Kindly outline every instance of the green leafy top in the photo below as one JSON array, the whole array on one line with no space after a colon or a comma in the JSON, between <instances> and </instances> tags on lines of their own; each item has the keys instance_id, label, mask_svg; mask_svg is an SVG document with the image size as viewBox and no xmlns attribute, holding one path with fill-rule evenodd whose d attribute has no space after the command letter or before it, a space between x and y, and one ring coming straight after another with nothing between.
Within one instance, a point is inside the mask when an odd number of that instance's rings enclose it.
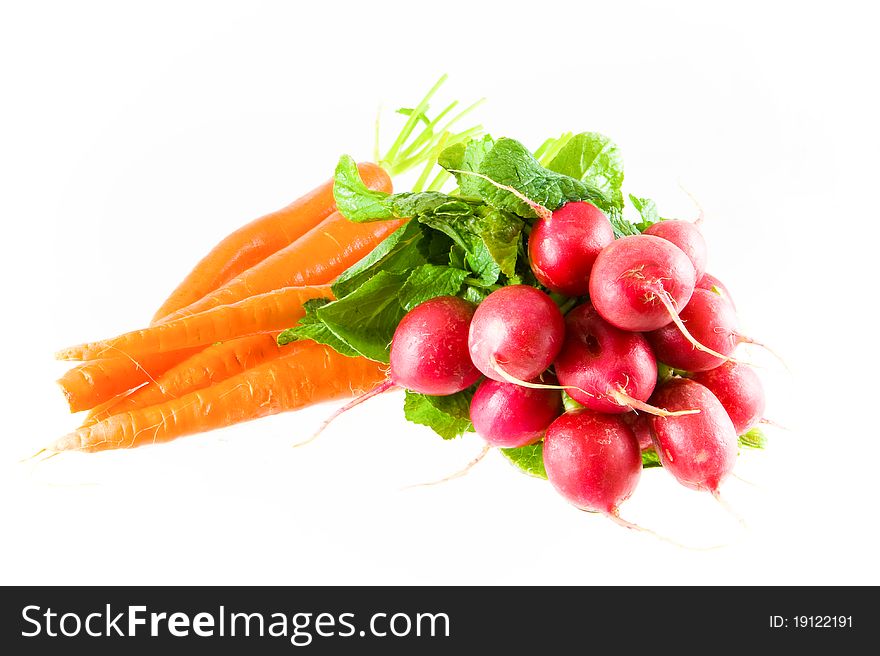
<instances>
[{"instance_id":1,"label":"green leafy top","mask_svg":"<svg viewBox=\"0 0 880 656\"><path fill-rule=\"evenodd\" d=\"M740 446L756 449L763 449L767 447L768 441L766 436L760 427L754 427L739 437L738 441Z\"/></svg>"},{"instance_id":2,"label":"green leafy top","mask_svg":"<svg viewBox=\"0 0 880 656\"><path fill-rule=\"evenodd\" d=\"M527 474L538 478L547 479L547 475L543 458L543 442L539 442L535 444L517 448L504 448L500 449L501 453L514 465Z\"/></svg>"},{"instance_id":3,"label":"green leafy top","mask_svg":"<svg viewBox=\"0 0 880 656\"><path fill-rule=\"evenodd\" d=\"M319 298L307 300L304 305L305 315L297 325L280 333L277 338L277 343L282 346L298 340L305 339L328 345L340 353L350 357L355 357L360 354L342 339L336 336L317 314L317 310L329 303L331 299Z\"/></svg>"},{"instance_id":4,"label":"green leafy top","mask_svg":"<svg viewBox=\"0 0 880 656\"><path fill-rule=\"evenodd\" d=\"M418 105L398 112L407 119L403 131L380 162L394 175L418 162L426 166L411 192L389 193L371 190L362 182L354 158L342 155L335 170L334 195L338 212L355 223L405 218L409 220L336 280L331 288L336 300L317 299L306 304L306 314L297 324L279 335L279 344L305 338L325 343L346 356L362 356L388 364L393 333L405 314L420 303L438 296L453 295L478 303L498 287L520 283L539 287L527 259L527 237L537 217L536 204L552 211L571 201L591 201L609 217L617 237L637 233L652 221L650 201L629 196L643 220L637 226L623 218L623 164L618 147L609 138L593 132L567 133L543 143L534 154L515 139L482 135L480 126L455 133L449 126L469 109L443 124L456 104L445 107L434 119L427 117L428 103L442 79ZM408 420L430 426L447 440L472 429L468 415L471 389L448 397L433 397L407 392L404 410ZM544 477L539 446L504 453L528 473ZM457 188L447 193L442 191L443 183L454 175ZM555 298L563 307L571 307L577 299ZM429 184L431 169L437 165L441 170Z\"/></svg>"},{"instance_id":5,"label":"green leafy top","mask_svg":"<svg viewBox=\"0 0 880 656\"><path fill-rule=\"evenodd\" d=\"M552 211L571 201L590 201L607 213L615 210L614 203L597 188L578 179L544 168L526 147L515 139L503 138L496 141L488 151L483 153L476 171L500 185L512 187L533 201ZM474 190L485 203L500 210L504 210L525 218L533 219L538 217L532 207L512 193L483 179L470 176ZM461 174L456 174L460 186L464 184ZM441 162L448 159L441 152Z\"/></svg>"},{"instance_id":6,"label":"green leafy top","mask_svg":"<svg viewBox=\"0 0 880 656\"><path fill-rule=\"evenodd\" d=\"M623 199L621 191L624 176L622 158L617 145L604 135L592 132L586 132L570 136L547 165L548 169L582 181L591 185L602 192L618 209L623 207Z\"/></svg>"},{"instance_id":7,"label":"green leafy top","mask_svg":"<svg viewBox=\"0 0 880 656\"><path fill-rule=\"evenodd\" d=\"M642 232L655 223L661 220L654 201L649 198L639 198L630 193L629 198L633 206L641 217L641 221L634 226Z\"/></svg>"},{"instance_id":8,"label":"green leafy top","mask_svg":"<svg viewBox=\"0 0 880 656\"><path fill-rule=\"evenodd\" d=\"M438 164L446 170L460 170L472 172L480 172L480 168L484 159L494 146L494 139L488 134L479 139L472 139L466 142L448 146L438 154ZM458 190L461 195L479 196L478 179L471 176L455 176L459 185Z\"/></svg>"},{"instance_id":9,"label":"green leafy top","mask_svg":"<svg viewBox=\"0 0 880 656\"><path fill-rule=\"evenodd\" d=\"M404 414L406 418L414 423L427 426L431 428L444 439L456 438L473 429L469 416L470 401L474 392L474 387L468 390L448 396L431 396L407 391L404 403Z\"/></svg>"}]
</instances>

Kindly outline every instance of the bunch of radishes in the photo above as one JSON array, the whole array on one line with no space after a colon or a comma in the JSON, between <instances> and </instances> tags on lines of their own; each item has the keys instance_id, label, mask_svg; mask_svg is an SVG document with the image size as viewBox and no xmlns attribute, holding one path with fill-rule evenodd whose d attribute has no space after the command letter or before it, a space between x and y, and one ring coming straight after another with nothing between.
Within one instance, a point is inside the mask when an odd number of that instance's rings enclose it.
<instances>
[{"instance_id":1,"label":"bunch of radishes","mask_svg":"<svg viewBox=\"0 0 880 656\"><path fill-rule=\"evenodd\" d=\"M405 388L428 395L448 395L467 389L484 376L471 400L470 415L474 428L490 446L512 448L542 442L545 473L558 491L576 507L617 517L618 507L636 488L642 467L641 450L655 449L663 466L684 486L717 494L719 485L732 470L738 451L737 438L762 419L765 395L753 370L729 357L744 338L737 332L735 307L723 284L705 272L706 244L695 223L669 219L651 225L643 234L615 239L611 224L602 212L588 202L571 202L535 222L528 241L529 262L538 282L549 291L577 301L566 303L566 316L549 294L534 286L510 285L491 292L479 306L453 296L436 297L413 308L397 327L391 347L391 382ZM583 408L564 413L563 390ZM658 384L658 361L676 370Z\"/></svg>"}]
</instances>

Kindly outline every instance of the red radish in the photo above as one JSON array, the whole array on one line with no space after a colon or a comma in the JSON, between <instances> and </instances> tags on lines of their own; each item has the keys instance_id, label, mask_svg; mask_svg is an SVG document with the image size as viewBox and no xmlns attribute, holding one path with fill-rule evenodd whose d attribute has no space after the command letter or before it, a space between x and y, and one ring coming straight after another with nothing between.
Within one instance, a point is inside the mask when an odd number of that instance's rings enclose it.
<instances>
[{"instance_id":1,"label":"red radish","mask_svg":"<svg viewBox=\"0 0 880 656\"><path fill-rule=\"evenodd\" d=\"M741 363L727 362L714 369L694 375L692 379L708 388L718 399L728 414L738 435L742 435L761 421L765 408L765 397L761 381L753 369Z\"/></svg>"},{"instance_id":2,"label":"red radish","mask_svg":"<svg viewBox=\"0 0 880 656\"><path fill-rule=\"evenodd\" d=\"M597 311L606 321L623 330L636 331L654 330L668 324L687 303L691 297L696 279L694 267L684 252L668 241L651 235L637 235L618 239L601 251L594 264L590 280L590 298Z\"/></svg>"},{"instance_id":3,"label":"red radish","mask_svg":"<svg viewBox=\"0 0 880 656\"><path fill-rule=\"evenodd\" d=\"M650 419L649 415L631 412L623 415L624 420L633 432L637 439L641 451L645 451L654 448L653 438L650 423Z\"/></svg>"},{"instance_id":4,"label":"red radish","mask_svg":"<svg viewBox=\"0 0 880 656\"><path fill-rule=\"evenodd\" d=\"M621 330L611 325L601 317L593 306L587 303L574 308L565 318L566 329L564 346L554 363L554 369L560 383L571 397L587 408L605 413L624 413L634 409L663 414L663 410L649 406L646 402L654 390L658 372L653 352L643 334Z\"/></svg>"},{"instance_id":5,"label":"red radish","mask_svg":"<svg viewBox=\"0 0 880 656\"><path fill-rule=\"evenodd\" d=\"M542 438L547 428L563 411L562 396L558 390L528 388L510 383L486 379L478 386L470 405L470 417L476 431L490 446L507 448L520 447L536 442ZM545 380L540 382L555 383L555 380Z\"/></svg>"},{"instance_id":6,"label":"red radish","mask_svg":"<svg viewBox=\"0 0 880 656\"><path fill-rule=\"evenodd\" d=\"M552 217L536 221L529 236L528 245L531 268L539 282L552 291L569 296L583 296L589 292L589 277L594 262L600 251L615 239L611 223L602 211L588 202L569 202L552 213Z\"/></svg>"},{"instance_id":7,"label":"red radish","mask_svg":"<svg viewBox=\"0 0 880 656\"><path fill-rule=\"evenodd\" d=\"M735 463L738 448L735 428L719 400L703 385L685 378L672 378L661 385L652 398L652 402L672 410L688 408L700 408L700 413L685 416L667 417L651 417L650 422L656 449L663 467L668 471L683 485L694 490L707 490L718 496L719 485L731 472Z\"/></svg>"},{"instance_id":8,"label":"red radish","mask_svg":"<svg viewBox=\"0 0 880 656\"><path fill-rule=\"evenodd\" d=\"M534 379L547 369L561 349L564 338L564 321L561 312L548 295L533 287L522 285L514 285L501 288L489 294L477 308L470 325L468 343L471 360L482 373L494 380L510 382L522 382Z\"/></svg>"},{"instance_id":9,"label":"red radish","mask_svg":"<svg viewBox=\"0 0 880 656\"><path fill-rule=\"evenodd\" d=\"M652 235L669 241L683 251L691 261L695 269L697 279L701 278L705 272L707 257L707 248L705 240L698 227L692 222L680 220L662 220L652 225L645 230L644 234Z\"/></svg>"},{"instance_id":10,"label":"red radish","mask_svg":"<svg viewBox=\"0 0 880 656\"><path fill-rule=\"evenodd\" d=\"M695 279L694 267L683 251L668 241L655 236L642 234L618 239L602 251L596 259L590 279L590 298L599 313L606 321L619 328L632 331L651 331L668 324L671 320L686 339L697 349L725 360L729 358L704 345L691 335L678 313L689 301L694 289Z\"/></svg>"},{"instance_id":11,"label":"red radish","mask_svg":"<svg viewBox=\"0 0 880 656\"><path fill-rule=\"evenodd\" d=\"M399 386L418 393L437 396L445 396L467 389L479 379L480 374L471 361L468 351L468 329L477 308L474 304L454 296L440 296L425 301L408 312L397 326L391 342L389 379L368 392L357 397L331 414L309 438L294 445L303 446L313 441L338 417L369 399Z\"/></svg>"},{"instance_id":12,"label":"red radish","mask_svg":"<svg viewBox=\"0 0 880 656\"><path fill-rule=\"evenodd\" d=\"M583 510L601 513L617 519L619 505L631 495L639 480L642 466L639 445L633 433L620 416L603 414L585 409L562 415L551 424L546 433L543 448L544 465L549 479L556 490L572 504Z\"/></svg>"},{"instance_id":13,"label":"red radish","mask_svg":"<svg viewBox=\"0 0 880 656\"><path fill-rule=\"evenodd\" d=\"M730 303L736 310L736 307L732 297L726 287L719 279L708 273L704 273L702 277L699 278L696 284L696 288L711 291L718 294L730 302Z\"/></svg>"},{"instance_id":14,"label":"red radish","mask_svg":"<svg viewBox=\"0 0 880 656\"><path fill-rule=\"evenodd\" d=\"M390 379L394 384L419 393L433 395L449 395L465 389L477 381L480 375L471 361L468 351L468 330L476 309L473 303L452 296L441 296L423 302L406 314L395 330L390 351Z\"/></svg>"},{"instance_id":15,"label":"red radish","mask_svg":"<svg viewBox=\"0 0 880 656\"><path fill-rule=\"evenodd\" d=\"M687 304L679 315L690 333L697 341L723 356L731 356L740 340L736 330L737 317L733 306L719 294L702 289L696 289ZM672 367L692 372L706 371L722 365L726 359L695 348L672 323L646 334L647 338L653 348L658 360Z\"/></svg>"},{"instance_id":16,"label":"red radish","mask_svg":"<svg viewBox=\"0 0 880 656\"><path fill-rule=\"evenodd\" d=\"M687 334L683 333L677 325L671 325L645 333L659 361L672 367L692 372L708 371L724 363L733 361L732 354L739 343L746 343L761 347L773 355L787 368L785 361L770 347L738 332L735 308L725 297L714 291L695 289L690 301L679 315L681 322L686 326Z\"/></svg>"}]
</instances>

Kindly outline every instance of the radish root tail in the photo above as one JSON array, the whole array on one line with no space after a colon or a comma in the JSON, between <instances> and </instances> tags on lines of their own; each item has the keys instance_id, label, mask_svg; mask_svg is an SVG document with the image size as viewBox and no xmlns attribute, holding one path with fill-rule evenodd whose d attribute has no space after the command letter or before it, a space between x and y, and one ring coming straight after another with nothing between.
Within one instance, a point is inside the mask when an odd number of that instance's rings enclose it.
<instances>
[{"instance_id":1,"label":"radish root tail","mask_svg":"<svg viewBox=\"0 0 880 656\"><path fill-rule=\"evenodd\" d=\"M726 361L738 362L729 356L724 355L702 344L693 337L687 329L680 317L673 303L670 295L666 290L660 289L657 296L666 309L672 320L683 336L698 350L714 356Z\"/></svg>"},{"instance_id":2,"label":"radish root tail","mask_svg":"<svg viewBox=\"0 0 880 656\"><path fill-rule=\"evenodd\" d=\"M786 361L775 351L767 345L751 338L737 333L736 336L739 342L756 346L765 350L773 356L785 369L790 375L792 372Z\"/></svg>"},{"instance_id":3,"label":"radish root tail","mask_svg":"<svg viewBox=\"0 0 880 656\"><path fill-rule=\"evenodd\" d=\"M292 448L300 447L309 444L319 437L323 432L333 421L346 412L366 401L372 398L397 387L393 382L389 379L379 385L373 389L355 398L337 410L324 420L317 430L306 440L293 444Z\"/></svg>"},{"instance_id":4,"label":"radish root tail","mask_svg":"<svg viewBox=\"0 0 880 656\"><path fill-rule=\"evenodd\" d=\"M738 521L738 522L744 529L748 529L748 526L745 520L726 500L716 488L715 490L711 490L712 495L725 511Z\"/></svg>"},{"instance_id":5,"label":"radish root tail","mask_svg":"<svg viewBox=\"0 0 880 656\"><path fill-rule=\"evenodd\" d=\"M704 209L701 204L693 194L679 181L679 186L682 191L686 194L696 207L698 211L698 215L694 222L695 225L698 226L702 225L705 219L705 214Z\"/></svg>"},{"instance_id":6,"label":"radish root tail","mask_svg":"<svg viewBox=\"0 0 880 656\"><path fill-rule=\"evenodd\" d=\"M745 484L758 489L763 489L762 486L748 479L744 478L734 472L730 474L732 477Z\"/></svg>"},{"instance_id":7,"label":"radish root tail","mask_svg":"<svg viewBox=\"0 0 880 656\"><path fill-rule=\"evenodd\" d=\"M429 482L410 485L401 489L410 489L422 487L428 487L445 483L464 476L470 472L478 463L484 459L491 449L487 443L481 450L479 454L462 469L450 475L438 480Z\"/></svg>"},{"instance_id":8,"label":"radish root tail","mask_svg":"<svg viewBox=\"0 0 880 656\"><path fill-rule=\"evenodd\" d=\"M722 548L727 545L717 545L706 547L696 547L680 543L654 531L624 519L620 517L617 508L612 511L604 513L606 517L619 526L627 529L645 533L663 542L670 544L679 548L694 551L710 551Z\"/></svg>"},{"instance_id":9,"label":"radish root tail","mask_svg":"<svg viewBox=\"0 0 880 656\"><path fill-rule=\"evenodd\" d=\"M506 382L523 387L534 389L563 390L574 389L588 396L594 397L596 396L576 386L552 385L540 383L534 383L519 379L506 372L493 354L490 356L489 363L493 370L499 374Z\"/></svg>"},{"instance_id":10,"label":"radish root tail","mask_svg":"<svg viewBox=\"0 0 880 656\"><path fill-rule=\"evenodd\" d=\"M761 418L758 423L762 425L766 425L782 430L786 431L790 431L791 429L779 423L767 418Z\"/></svg>"},{"instance_id":11,"label":"radish root tail","mask_svg":"<svg viewBox=\"0 0 880 656\"><path fill-rule=\"evenodd\" d=\"M609 390L608 394L614 401L620 405L661 417L672 417L696 414L700 413L700 409L694 409L675 411L670 411L646 403L628 395L622 388Z\"/></svg>"}]
</instances>

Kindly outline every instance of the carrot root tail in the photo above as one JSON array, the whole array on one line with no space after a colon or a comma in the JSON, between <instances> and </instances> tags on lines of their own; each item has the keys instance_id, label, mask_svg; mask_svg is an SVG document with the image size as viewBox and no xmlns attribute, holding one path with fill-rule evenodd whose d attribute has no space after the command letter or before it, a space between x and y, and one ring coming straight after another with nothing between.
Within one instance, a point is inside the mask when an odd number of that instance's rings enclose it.
<instances>
[{"instance_id":1,"label":"carrot root tail","mask_svg":"<svg viewBox=\"0 0 880 656\"><path fill-rule=\"evenodd\" d=\"M46 448L42 448L30 456L22 459L18 461L18 464L23 464L28 463L32 461L48 450Z\"/></svg>"}]
</instances>

